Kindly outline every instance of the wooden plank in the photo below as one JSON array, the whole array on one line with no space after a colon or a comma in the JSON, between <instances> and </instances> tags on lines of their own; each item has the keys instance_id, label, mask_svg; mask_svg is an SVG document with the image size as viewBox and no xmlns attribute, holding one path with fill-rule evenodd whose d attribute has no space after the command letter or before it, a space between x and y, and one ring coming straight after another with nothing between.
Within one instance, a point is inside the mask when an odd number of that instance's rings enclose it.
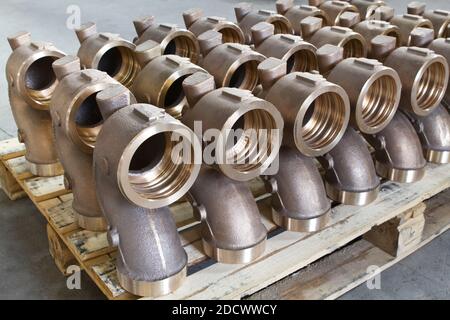
<instances>
[{"instance_id":1,"label":"wooden plank","mask_svg":"<svg viewBox=\"0 0 450 320\"><path fill-rule=\"evenodd\" d=\"M450 228L450 189L449 189L426 201L427 210L424 215L426 222L420 243L397 257L392 256L366 240L362 239L331 254L301 270L297 273L278 282L249 297L253 300L260 299L303 299L310 300L335 299L370 279L374 274L367 273L370 266L379 266L378 271L383 271L422 247Z\"/></svg>"},{"instance_id":2,"label":"wooden plank","mask_svg":"<svg viewBox=\"0 0 450 320\"><path fill-rule=\"evenodd\" d=\"M17 180L23 180L28 178L33 177L33 175L29 170L28 164L27 161L24 156L20 156L22 157L12 158L10 159L5 161L5 165Z\"/></svg>"},{"instance_id":3,"label":"wooden plank","mask_svg":"<svg viewBox=\"0 0 450 320\"><path fill-rule=\"evenodd\" d=\"M24 155L25 153L25 146L24 144L19 142L17 138L17 137L9 139L1 141L0 142L0 159L2 160L6 160Z\"/></svg>"},{"instance_id":4,"label":"wooden plank","mask_svg":"<svg viewBox=\"0 0 450 320\"><path fill-rule=\"evenodd\" d=\"M365 207L339 206L334 208L330 226L314 234L305 234L289 232L283 232L273 237L268 241L265 254L256 261L246 266L215 264L190 276L182 287L172 294L162 298L167 299L237 299L255 292L291 274L348 243L370 230L373 226L381 224L418 204L450 186L450 165L439 166L429 165L426 174L422 180L410 185L400 185L392 182L384 183L379 198L373 203Z\"/></svg>"},{"instance_id":5,"label":"wooden plank","mask_svg":"<svg viewBox=\"0 0 450 320\"><path fill-rule=\"evenodd\" d=\"M80 229L75 231L67 233L63 236L67 239L69 249L70 247L74 253L76 257L80 257L81 261L89 260L95 257L109 253L115 250L115 248L109 246L107 238L106 232L96 232L85 230Z\"/></svg>"},{"instance_id":6,"label":"wooden plank","mask_svg":"<svg viewBox=\"0 0 450 320\"><path fill-rule=\"evenodd\" d=\"M74 230L79 229L78 225L75 221L74 213L72 207L72 200L70 200L65 202L61 202L47 209L46 210L49 220L49 222L55 230L57 230L61 235Z\"/></svg>"},{"instance_id":7,"label":"wooden plank","mask_svg":"<svg viewBox=\"0 0 450 320\"><path fill-rule=\"evenodd\" d=\"M36 177L24 180L23 183L23 189L29 194L30 198L33 198L37 202L43 201L49 199L54 198L58 196L70 192L64 188L64 178L61 174L60 176L50 177Z\"/></svg>"},{"instance_id":8,"label":"wooden plank","mask_svg":"<svg viewBox=\"0 0 450 320\"><path fill-rule=\"evenodd\" d=\"M68 275L67 270L68 267L77 263L75 258L71 252L67 247L55 230L47 223L47 234L49 245L49 250L50 254L53 258L56 265L63 275Z\"/></svg>"},{"instance_id":9,"label":"wooden plank","mask_svg":"<svg viewBox=\"0 0 450 320\"><path fill-rule=\"evenodd\" d=\"M6 167L3 162L0 162L0 188L3 190L10 200L15 200L25 196L26 194L25 192L15 178L11 173Z\"/></svg>"}]
</instances>

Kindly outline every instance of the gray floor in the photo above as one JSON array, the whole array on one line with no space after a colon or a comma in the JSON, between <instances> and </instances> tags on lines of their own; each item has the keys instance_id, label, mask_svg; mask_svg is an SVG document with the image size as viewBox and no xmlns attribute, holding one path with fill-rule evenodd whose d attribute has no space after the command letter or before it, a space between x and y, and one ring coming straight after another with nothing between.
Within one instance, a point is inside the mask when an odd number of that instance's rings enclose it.
<instances>
[{"instance_id":1,"label":"gray floor","mask_svg":"<svg viewBox=\"0 0 450 320\"><path fill-rule=\"evenodd\" d=\"M233 5L239 0L141 0L135 1L87 0L43 0L38 2L29 0L0 0L0 43L0 69L4 70L10 49L6 41L7 36L21 30L26 30L32 33L33 39L50 41L67 53L76 54L78 43L74 32L66 28L67 15L66 10L69 5L76 4L81 8L81 22L96 21L99 31L118 33L131 40L135 35L131 19L149 14L155 15L158 22L182 23L181 12L192 7L202 7L207 15L220 15L234 20ZM0 299L104 299L101 293L85 275L82 280L82 290L68 290L64 278L55 266L48 252L47 238L45 232L45 221L29 200L25 199L12 202L0 191ZM391 269L382 273L382 290L369 290L363 285L346 294L342 299L367 299L450 298L450 231ZM3 75L0 79L0 140L16 135L16 127L11 114L7 96L6 81ZM411 0L390 0L390 4L400 13L405 12L406 4ZM450 9L448 0L429 1L429 8ZM267 0L252 1L257 8L273 9L275 1Z\"/></svg>"}]
</instances>

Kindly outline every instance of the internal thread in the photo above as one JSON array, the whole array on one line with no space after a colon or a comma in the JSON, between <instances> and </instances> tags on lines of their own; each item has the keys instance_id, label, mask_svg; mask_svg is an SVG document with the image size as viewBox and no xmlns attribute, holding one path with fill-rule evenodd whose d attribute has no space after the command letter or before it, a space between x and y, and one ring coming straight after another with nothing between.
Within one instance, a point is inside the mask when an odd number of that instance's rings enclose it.
<instances>
[{"instance_id":1,"label":"internal thread","mask_svg":"<svg viewBox=\"0 0 450 320\"><path fill-rule=\"evenodd\" d=\"M194 151L191 144L190 157L186 162L182 153L178 154L172 154L175 147L180 141L171 141L172 132L163 132L149 138L141 144L134 154L130 165L128 177L131 187L144 198L152 200L158 200L167 198L179 191L184 186L191 176L194 168Z\"/></svg>"},{"instance_id":2,"label":"internal thread","mask_svg":"<svg viewBox=\"0 0 450 320\"><path fill-rule=\"evenodd\" d=\"M308 72L313 71L318 69L318 64L316 54L310 50L304 49L296 52L287 60L287 69L288 73L295 72Z\"/></svg>"},{"instance_id":3,"label":"internal thread","mask_svg":"<svg viewBox=\"0 0 450 320\"><path fill-rule=\"evenodd\" d=\"M218 30L222 35L222 42L225 43L241 43L242 41L241 37L240 37L238 32L234 29L230 27L223 27L222 29Z\"/></svg>"},{"instance_id":4,"label":"internal thread","mask_svg":"<svg viewBox=\"0 0 450 320\"><path fill-rule=\"evenodd\" d=\"M257 71L258 63L257 61L252 60L246 62L239 66L233 74L228 84L225 84L225 86L237 88L251 91L257 86L258 82L258 75Z\"/></svg>"},{"instance_id":5,"label":"internal thread","mask_svg":"<svg viewBox=\"0 0 450 320\"><path fill-rule=\"evenodd\" d=\"M252 110L244 114L236 123L233 129L237 130L241 129L241 135L234 141L227 141L227 147L230 146L226 151L226 163L231 165L234 170L244 173L253 171L264 165L268 157L278 148L275 131L277 129L275 121L271 114L264 110L259 109Z\"/></svg>"},{"instance_id":6,"label":"internal thread","mask_svg":"<svg viewBox=\"0 0 450 320\"><path fill-rule=\"evenodd\" d=\"M75 119L76 129L79 139L86 145L92 148L94 148L96 141L96 139L102 127L103 123L103 118L101 114L96 101L96 97L97 93L92 94L82 101L76 110Z\"/></svg>"},{"instance_id":7,"label":"internal thread","mask_svg":"<svg viewBox=\"0 0 450 320\"><path fill-rule=\"evenodd\" d=\"M139 64L133 51L126 47L119 47L119 49L122 59L121 67L120 68L113 78L126 87L130 88L135 78L141 69L140 64Z\"/></svg>"},{"instance_id":8,"label":"internal thread","mask_svg":"<svg viewBox=\"0 0 450 320\"><path fill-rule=\"evenodd\" d=\"M363 45L361 41L357 39L351 39L346 42L345 43L343 47L344 51L344 58L353 58L351 57L359 58L364 56L364 49Z\"/></svg>"},{"instance_id":9,"label":"internal thread","mask_svg":"<svg viewBox=\"0 0 450 320\"><path fill-rule=\"evenodd\" d=\"M285 21L277 19L277 20L272 21L271 23L274 27L274 34L290 34L292 33L291 30Z\"/></svg>"},{"instance_id":10,"label":"internal thread","mask_svg":"<svg viewBox=\"0 0 450 320\"><path fill-rule=\"evenodd\" d=\"M190 37L183 35L178 35L173 39L169 42L164 51L164 55L173 54L183 57L187 57L194 63L196 63L198 59L198 54L197 49L194 41Z\"/></svg>"},{"instance_id":11,"label":"internal thread","mask_svg":"<svg viewBox=\"0 0 450 320\"><path fill-rule=\"evenodd\" d=\"M417 104L419 108L425 111L435 106L441 98L445 90L445 75L446 77L445 66L439 62L435 62L430 64L419 81L417 94L416 97Z\"/></svg>"},{"instance_id":12,"label":"internal thread","mask_svg":"<svg viewBox=\"0 0 450 320\"><path fill-rule=\"evenodd\" d=\"M387 122L394 111L395 113L397 91L398 89L395 80L390 76L385 75L377 79L370 87L366 95L364 96L362 104L362 118L366 126L373 128L381 126Z\"/></svg>"},{"instance_id":13,"label":"internal thread","mask_svg":"<svg viewBox=\"0 0 450 320\"><path fill-rule=\"evenodd\" d=\"M333 92L328 92L317 97L313 103L309 106L304 118L301 132L304 143L312 150L319 150L324 148L333 143L343 129L345 124L345 103L341 96Z\"/></svg>"},{"instance_id":14,"label":"internal thread","mask_svg":"<svg viewBox=\"0 0 450 320\"><path fill-rule=\"evenodd\" d=\"M30 65L25 74L25 84L28 96L35 102L44 106L49 106L52 95L56 87L57 83L56 76L53 70L52 63L59 58L55 57L47 56L36 60Z\"/></svg>"}]
</instances>

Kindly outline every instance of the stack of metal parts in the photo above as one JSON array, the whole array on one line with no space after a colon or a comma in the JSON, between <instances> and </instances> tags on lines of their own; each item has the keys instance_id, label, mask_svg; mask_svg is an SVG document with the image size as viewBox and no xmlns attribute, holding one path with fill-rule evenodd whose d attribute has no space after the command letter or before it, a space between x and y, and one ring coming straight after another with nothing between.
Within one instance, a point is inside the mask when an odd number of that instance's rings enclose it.
<instances>
[{"instance_id":1,"label":"stack of metal parts","mask_svg":"<svg viewBox=\"0 0 450 320\"><path fill-rule=\"evenodd\" d=\"M75 32L81 46L76 56L68 56L49 43L32 41L29 33L21 32L8 38L12 51L6 69L11 107L18 127L19 140L25 143L30 172L39 176L60 175L59 162L64 168L66 186L74 193L73 207L79 226L92 231L107 230L110 244L118 247L117 269L121 286L136 295L157 297L177 290L186 276L187 257L179 238L174 220L167 206L183 197L189 200L200 223L204 253L220 263L247 263L264 254L267 231L261 221L255 200L246 182L260 175L272 197L273 219L278 226L290 231L313 232L326 226L331 212L331 200L348 205L367 205L377 198L381 178L406 183L422 179L427 162L450 163L450 91L448 87L450 54L450 11L427 10L424 4L415 2L408 5L407 13L398 15L382 0L329 1L310 0L308 5L295 5L293 0L277 0L275 11L256 10L246 2L235 7L236 23L221 17L205 17L201 9L192 9L182 13L187 30L168 23L158 23L150 16L133 21L137 36L131 42L109 33L98 33L94 23L86 23Z\"/></svg>"}]
</instances>

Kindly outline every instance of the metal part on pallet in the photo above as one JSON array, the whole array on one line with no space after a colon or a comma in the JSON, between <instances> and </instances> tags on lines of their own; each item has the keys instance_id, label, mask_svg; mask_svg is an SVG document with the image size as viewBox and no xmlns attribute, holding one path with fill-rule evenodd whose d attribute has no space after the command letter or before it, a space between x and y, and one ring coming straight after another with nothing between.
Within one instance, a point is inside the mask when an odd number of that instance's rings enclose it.
<instances>
[{"instance_id":1,"label":"metal part on pallet","mask_svg":"<svg viewBox=\"0 0 450 320\"><path fill-rule=\"evenodd\" d=\"M318 66L316 54L316 48L311 44L305 41L300 36L274 34L274 25L264 22L260 22L251 29L256 51L267 57L272 57L277 58L287 63L287 72L308 72L318 70Z\"/></svg>"},{"instance_id":2,"label":"metal part on pallet","mask_svg":"<svg viewBox=\"0 0 450 320\"><path fill-rule=\"evenodd\" d=\"M365 39L368 46L368 57L373 58L377 55L381 55L375 50L379 49L375 46L375 49L372 45L372 40L376 37L382 35L393 37L396 39L395 47L399 47L401 43L400 40L400 33L398 27L389 23L389 22L377 20L367 20L356 24L353 28L354 31L362 35Z\"/></svg>"},{"instance_id":3,"label":"metal part on pallet","mask_svg":"<svg viewBox=\"0 0 450 320\"><path fill-rule=\"evenodd\" d=\"M265 250L267 231L261 220L256 202L249 188L244 182L232 180L213 168L209 167L203 167L190 192L195 200L196 209L204 212L202 220L202 231L203 247L206 254L220 263L236 264L248 263L259 257ZM215 195L227 195L223 198L219 198Z\"/></svg>"},{"instance_id":4,"label":"metal part on pallet","mask_svg":"<svg viewBox=\"0 0 450 320\"><path fill-rule=\"evenodd\" d=\"M326 153L336 145L343 135L348 124L350 113L349 97L342 87L327 81L321 75L314 73L295 72L286 75L286 63L274 58L268 58L258 68L262 85L265 91L265 99L276 106L281 113L285 123L283 138L284 145L297 149L304 155L314 157Z\"/></svg>"},{"instance_id":5,"label":"metal part on pallet","mask_svg":"<svg viewBox=\"0 0 450 320\"><path fill-rule=\"evenodd\" d=\"M290 22L294 30L295 34L301 36L302 34L301 21L308 17L315 17L319 18L323 20L323 25L326 26L330 25L329 18L327 14L322 10L316 7L308 5L294 5L294 0L278 0L276 3L276 8L278 13L285 16Z\"/></svg>"},{"instance_id":6,"label":"metal part on pallet","mask_svg":"<svg viewBox=\"0 0 450 320\"><path fill-rule=\"evenodd\" d=\"M105 120L102 129L97 138L97 143L94 153L94 169L97 193L102 210L109 223L108 237L110 244L118 247L117 267L120 284L127 290L134 294L155 297L168 294L180 286L186 275L187 256L182 246L171 211L167 206L182 197L191 187L198 175L201 161L200 143L192 132L185 126L159 108L146 104L132 104L131 92L116 86L97 94L97 103ZM188 150L176 150L180 139Z\"/></svg>"},{"instance_id":7,"label":"metal part on pallet","mask_svg":"<svg viewBox=\"0 0 450 320\"><path fill-rule=\"evenodd\" d=\"M363 206L372 202L377 198L379 190L380 182L377 176L374 164L366 142L353 128L349 127L346 131L343 137L337 146L327 154L319 159L325 170L325 184L328 197L335 201L345 204L352 205Z\"/></svg>"},{"instance_id":8,"label":"metal part on pallet","mask_svg":"<svg viewBox=\"0 0 450 320\"><path fill-rule=\"evenodd\" d=\"M53 137L49 104L58 82L52 68L52 62L66 55L50 43L32 41L30 32L20 32L7 39L13 51L9 57L6 66L6 76L8 83L8 91L11 108L18 130L18 139L26 145L26 153L25 157L29 164L29 169L34 175L43 176L53 176L61 174L62 170L59 164Z\"/></svg>"},{"instance_id":9,"label":"metal part on pallet","mask_svg":"<svg viewBox=\"0 0 450 320\"><path fill-rule=\"evenodd\" d=\"M231 88L224 88L214 89L214 81L211 75L201 72L184 79L183 87L190 106L181 120L194 131L196 127L196 122L201 121L201 135L204 141L205 149L211 152L211 162L224 174L231 179L239 181L247 181L264 173L276 157L281 144L283 125L283 120L280 113L271 103L253 96L250 91ZM212 130L218 130L219 135L217 141L203 135ZM216 149L212 152L212 147Z\"/></svg>"},{"instance_id":10,"label":"metal part on pallet","mask_svg":"<svg viewBox=\"0 0 450 320\"><path fill-rule=\"evenodd\" d=\"M153 41L149 40L137 46L136 52L142 64L142 69L136 78L135 83L131 89L138 102L152 104L163 109L171 115L178 119L182 115L184 110L188 107L182 86L184 79L197 72L206 72L205 70L189 61L189 59L174 55L168 55L160 56L159 44Z\"/></svg>"},{"instance_id":11,"label":"metal part on pallet","mask_svg":"<svg viewBox=\"0 0 450 320\"><path fill-rule=\"evenodd\" d=\"M293 28L291 24L287 18L282 15L270 10L254 10L252 4L244 2L239 4L234 8L237 21L239 26L242 30L244 34L246 44L253 44L253 41L251 32L251 28L255 25L260 22L266 22L274 25L275 34L293 34L294 32Z\"/></svg>"},{"instance_id":12,"label":"metal part on pallet","mask_svg":"<svg viewBox=\"0 0 450 320\"><path fill-rule=\"evenodd\" d=\"M310 17L303 20L302 23L304 30L309 30L310 33L306 39L308 41L318 48L318 49L327 44L331 44L344 48L344 57L347 58L354 57L358 58L367 56L367 45L366 41L361 34L354 32L351 28L337 26L321 28L317 18Z\"/></svg>"},{"instance_id":13,"label":"metal part on pallet","mask_svg":"<svg viewBox=\"0 0 450 320\"><path fill-rule=\"evenodd\" d=\"M436 39L430 44L429 49L433 50L436 54L440 54L441 55L447 60L448 64L450 64L450 38L440 38ZM442 101L444 105L450 106L450 86L447 86L447 89L445 93L444 97Z\"/></svg>"},{"instance_id":14,"label":"metal part on pallet","mask_svg":"<svg viewBox=\"0 0 450 320\"><path fill-rule=\"evenodd\" d=\"M413 45L413 38L411 34L414 35L414 31L418 28L422 28L429 29L433 30L433 26L430 20L424 18L420 16L408 14L398 15L393 17L390 21L391 24L398 26L400 33L401 46L409 46Z\"/></svg>"},{"instance_id":15,"label":"metal part on pallet","mask_svg":"<svg viewBox=\"0 0 450 320\"><path fill-rule=\"evenodd\" d=\"M329 220L331 213L331 205L326 193L322 179L318 169L313 159L302 155L299 151L292 148L281 147L279 157L279 170L275 175L266 177L269 191L272 195L272 216L275 223L286 230L298 232L314 232L319 230L326 226Z\"/></svg>"},{"instance_id":16,"label":"metal part on pallet","mask_svg":"<svg viewBox=\"0 0 450 320\"><path fill-rule=\"evenodd\" d=\"M357 129L363 133L372 134L379 132L388 125L397 110L400 101L402 84L398 75L392 68L383 66L379 61L365 58L353 58L343 59L342 54L342 49L338 47L329 45L325 45L317 51L320 63L326 64L325 68L321 66L321 70L328 69L330 64L334 66L325 78L331 82L341 86L349 96L351 109L350 123Z\"/></svg>"},{"instance_id":17,"label":"metal part on pallet","mask_svg":"<svg viewBox=\"0 0 450 320\"><path fill-rule=\"evenodd\" d=\"M378 8L386 6L386 2L379 0L351 0L350 3L356 7L361 15L362 20L378 19L380 18L376 15L379 15Z\"/></svg>"},{"instance_id":18,"label":"metal part on pallet","mask_svg":"<svg viewBox=\"0 0 450 320\"><path fill-rule=\"evenodd\" d=\"M345 1L335 1L313 0L309 0L309 4L312 6L316 6L325 12L329 18L329 23L332 25L339 25L339 21L342 14L346 12L354 12L359 14L357 7L350 3Z\"/></svg>"},{"instance_id":19,"label":"metal part on pallet","mask_svg":"<svg viewBox=\"0 0 450 320\"><path fill-rule=\"evenodd\" d=\"M212 30L216 31L221 33L223 37L223 43L239 43L244 44L245 40L244 34L238 25L232 22L226 20L225 18L221 17L212 16L206 17L203 16L203 10L199 9L191 9L183 12L183 17L185 24L186 28L193 33L197 37L201 34L207 31Z\"/></svg>"},{"instance_id":20,"label":"metal part on pallet","mask_svg":"<svg viewBox=\"0 0 450 320\"><path fill-rule=\"evenodd\" d=\"M94 188L95 184L92 169L92 154L98 134L104 122L95 99L99 92L118 83L104 72L93 69L81 70L79 57L67 56L53 62L53 69L59 81L58 85L54 92L50 107L58 155L65 170L66 185L71 188L74 196L72 206L78 223L82 228L93 231L106 230L107 225L99 206Z\"/></svg>"},{"instance_id":21,"label":"metal part on pallet","mask_svg":"<svg viewBox=\"0 0 450 320\"><path fill-rule=\"evenodd\" d=\"M438 106L432 113L425 117L419 117L414 115L408 114L418 134L423 147L424 155L427 161L441 164L450 163L450 116L447 110L442 106Z\"/></svg>"},{"instance_id":22,"label":"metal part on pallet","mask_svg":"<svg viewBox=\"0 0 450 320\"><path fill-rule=\"evenodd\" d=\"M103 71L123 85L130 88L136 76L140 70L140 66L137 60L134 52L136 48L134 44L122 38L117 34L107 33L97 33L96 24L92 22L87 22L75 31L80 43L80 47L77 54L80 60L81 65L83 69L96 69Z\"/></svg>"},{"instance_id":23,"label":"metal part on pallet","mask_svg":"<svg viewBox=\"0 0 450 320\"><path fill-rule=\"evenodd\" d=\"M154 41L160 44L161 54L163 55L167 55L171 54L189 58L193 63L197 63L200 58L200 48L196 37L192 32L180 28L173 24L158 24L154 22L154 16L147 16L133 22L137 35L133 42L138 45L148 40Z\"/></svg>"},{"instance_id":24,"label":"metal part on pallet","mask_svg":"<svg viewBox=\"0 0 450 320\"><path fill-rule=\"evenodd\" d=\"M201 66L214 76L215 82L217 87L232 87L252 91L258 84L257 65L266 58L263 55L253 50L249 46L236 43L222 43L222 33L211 30L204 33L198 37L203 56Z\"/></svg>"},{"instance_id":25,"label":"metal part on pallet","mask_svg":"<svg viewBox=\"0 0 450 320\"><path fill-rule=\"evenodd\" d=\"M428 49L415 47L401 47L391 52L384 62L385 65L394 69L400 77L402 84L402 91L400 107L407 111L412 112L420 116L425 116L431 113L440 103L446 93L449 77L449 69L447 61L443 56L439 55Z\"/></svg>"},{"instance_id":26,"label":"metal part on pallet","mask_svg":"<svg viewBox=\"0 0 450 320\"><path fill-rule=\"evenodd\" d=\"M421 144L418 136L408 118L401 112L397 112L390 124L383 130L375 135L366 136L367 140L375 149L375 156L377 173L382 177L386 179L402 183L411 183L419 180L424 176L426 161L424 158Z\"/></svg>"}]
</instances>

